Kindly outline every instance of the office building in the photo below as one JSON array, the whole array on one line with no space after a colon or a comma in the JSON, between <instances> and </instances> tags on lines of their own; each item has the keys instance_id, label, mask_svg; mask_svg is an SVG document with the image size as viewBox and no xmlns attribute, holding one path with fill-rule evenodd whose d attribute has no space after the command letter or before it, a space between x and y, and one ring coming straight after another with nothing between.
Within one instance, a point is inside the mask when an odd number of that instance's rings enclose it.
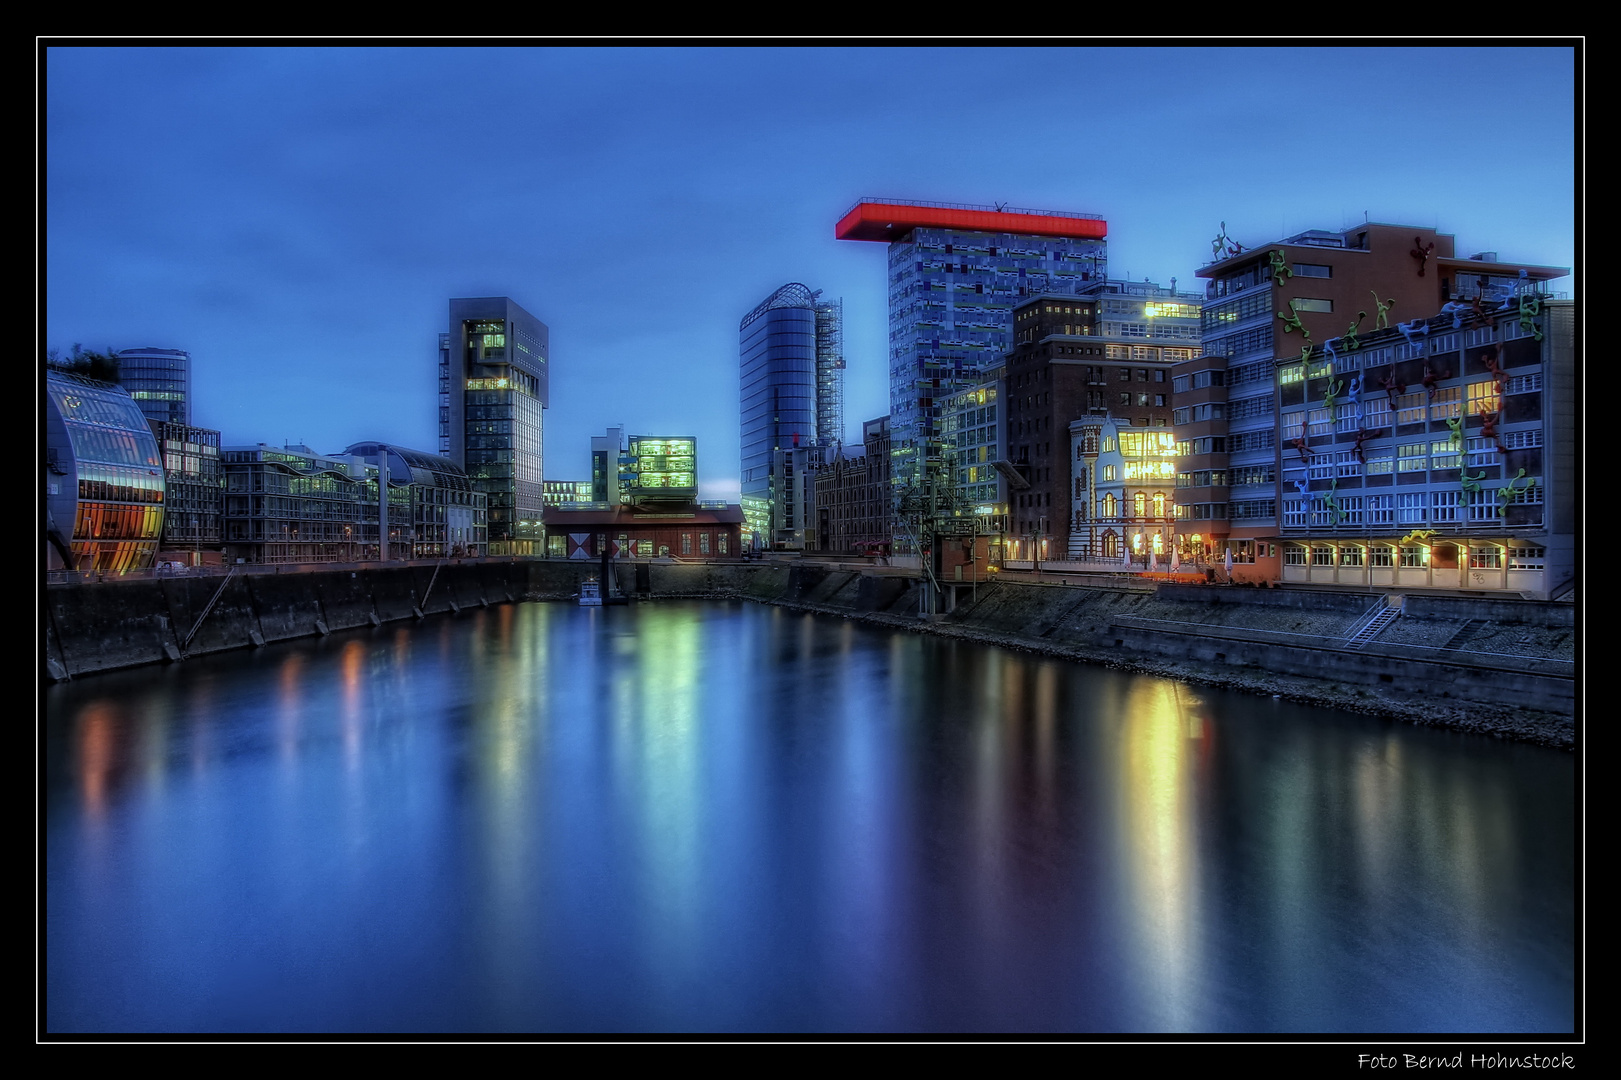
<instances>
[{"instance_id":1,"label":"office building","mask_svg":"<svg viewBox=\"0 0 1621 1080\"><path fill-rule=\"evenodd\" d=\"M546 326L508 297L451 299L448 332L440 336L440 451L466 473L488 500L488 553L492 555L540 554L543 547L543 411L549 404L549 334Z\"/></svg>"},{"instance_id":2,"label":"office building","mask_svg":"<svg viewBox=\"0 0 1621 1080\"><path fill-rule=\"evenodd\" d=\"M1235 581L1271 582L1282 578L1279 548L1282 461L1297 430L1285 429L1278 407L1277 365L1302 356L1303 347L1331 343L1337 354L1350 353L1360 336L1400 322L1426 319L1448 305L1489 305L1520 288L1541 296L1546 282L1569 272L1561 268L1501 263L1491 251L1457 258L1454 237L1425 227L1367 223L1340 231L1311 230L1262 247L1239 250L1218 238L1216 258L1196 273L1206 280L1201 355L1174 371L1173 404L1180 455L1177 515L1185 546L1221 561L1232 551Z\"/></svg>"},{"instance_id":3,"label":"office building","mask_svg":"<svg viewBox=\"0 0 1621 1080\"><path fill-rule=\"evenodd\" d=\"M554 507L578 503L590 503L594 501L593 482L588 480L575 481L553 480L545 480L543 484L544 499L546 507Z\"/></svg>"},{"instance_id":4,"label":"office building","mask_svg":"<svg viewBox=\"0 0 1621 1080\"><path fill-rule=\"evenodd\" d=\"M893 506L890 478L891 453L887 415L863 423L863 441L860 446L843 447L833 460L819 467L815 480L817 523L815 537L818 550L874 556L890 555Z\"/></svg>"},{"instance_id":5,"label":"office building","mask_svg":"<svg viewBox=\"0 0 1621 1080\"><path fill-rule=\"evenodd\" d=\"M626 448L623 427L610 427L604 436L593 436L590 443L591 465L591 502L617 505L627 501L630 476L627 470L629 462L625 460Z\"/></svg>"},{"instance_id":6,"label":"office building","mask_svg":"<svg viewBox=\"0 0 1621 1080\"><path fill-rule=\"evenodd\" d=\"M400 524L391 524L390 558L478 557L487 553L487 496L476 488L466 473L447 458L400 446L377 442L360 442L345 448L343 455L358 458L381 471L386 461L386 477L391 489L391 503L397 502L400 489L406 493L405 516ZM399 514L391 504L391 523Z\"/></svg>"},{"instance_id":7,"label":"office building","mask_svg":"<svg viewBox=\"0 0 1621 1080\"><path fill-rule=\"evenodd\" d=\"M150 420L187 426L191 425L191 359L187 351L147 347L118 350L116 354L119 371L119 383L125 388L141 410Z\"/></svg>"},{"instance_id":8,"label":"office building","mask_svg":"<svg viewBox=\"0 0 1621 1080\"><path fill-rule=\"evenodd\" d=\"M1000 467L1008 483L1009 558L1019 560L1097 559L1105 556L1099 544L1108 532L1095 521L1100 494L1082 495L1097 478L1087 472L1086 458L1076 455L1077 440L1121 440L1101 433L1106 420L1113 429L1141 428L1159 432L1165 438L1125 440L1132 445L1153 443L1153 460L1160 461L1158 446L1172 444L1172 367L1199 355L1201 296L1155 283L1106 280L1089 283L1074 294L1033 297L1014 309L1014 344L1006 356L1003 376L1006 460ZM1140 472L1143 461L1130 466Z\"/></svg>"},{"instance_id":9,"label":"office building","mask_svg":"<svg viewBox=\"0 0 1621 1080\"><path fill-rule=\"evenodd\" d=\"M939 456L945 406L953 396L984 381L984 371L998 364L1013 344L1013 308L1027 297L1044 294L1075 295L1106 276L1106 222L1097 215L895 200L862 199L836 225L836 238L880 242L888 244L890 420L895 460L892 474L897 493L922 481L921 462Z\"/></svg>"},{"instance_id":10,"label":"office building","mask_svg":"<svg viewBox=\"0 0 1621 1080\"><path fill-rule=\"evenodd\" d=\"M761 546L802 550L815 534L809 481L818 465L833 458L842 440L842 303L819 300L820 293L796 282L782 286L742 318L740 325L740 385L741 491L750 529Z\"/></svg>"},{"instance_id":11,"label":"office building","mask_svg":"<svg viewBox=\"0 0 1621 1080\"><path fill-rule=\"evenodd\" d=\"M126 389L114 384L47 369L45 389L45 453L46 556L48 569L121 571L151 568L162 537L165 494L163 458L147 420Z\"/></svg>"},{"instance_id":12,"label":"office building","mask_svg":"<svg viewBox=\"0 0 1621 1080\"><path fill-rule=\"evenodd\" d=\"M223 474L220 456L220 431L152 419L147 420L165 461L165 511L159 562L189 565L219 564L223 534Z\"/></svg>"},{"instance_id":13,"label":"office building","mask_svg":"<svg viewBox=\"0 0 1621 1080\"><path fill-rule=\"evenodd\" d=\"M1355 348L1314 346L1311 353L1279 364L1279 402L1284 432L1290 436L1281 464L1282 520L1279 530L1283 582L1470 591L1554 599L1574 587L1579 488L1576 466L1578 434L1574 304L1537 295L1527 284L1521 293L1502 292L1487 305L1453 303L1452 311L1362 335Z\"/></svg>"}]
</instances>

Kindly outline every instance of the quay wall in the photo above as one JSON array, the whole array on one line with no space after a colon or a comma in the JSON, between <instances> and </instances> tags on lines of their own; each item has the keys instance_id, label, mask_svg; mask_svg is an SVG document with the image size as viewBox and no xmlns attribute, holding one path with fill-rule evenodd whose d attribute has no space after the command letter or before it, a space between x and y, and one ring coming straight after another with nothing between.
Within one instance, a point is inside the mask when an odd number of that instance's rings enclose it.
<instances>
[{"instance_id":1,"label":"quay wall","mask_svg":"<svg viewBox=\"0 0 1621 1080\"><path fill-rule=\"evenodd\" d=\"M1347 640L1385 602L1383 596L1310 590L1268 590L1122 581L1109 585L1048 582L1007 575L976 585L953 585L945 614L920 616L923 581L904 570L868 565L786 560L742 563L618 562L613 567L613 592L638 599L691 597L745 599L956 637L1406 719L1573 746L1578 686L1574 671L1576 623L1573 605L1457 596L1404 596L1400 617L1359 648ZM466 609L527 600L569 600L598 563L516 559L240 569L229 575L49 584L43 594L43 640L47 678L56 679L406 620L458 614Z\"/></svg>"}]
</instances>

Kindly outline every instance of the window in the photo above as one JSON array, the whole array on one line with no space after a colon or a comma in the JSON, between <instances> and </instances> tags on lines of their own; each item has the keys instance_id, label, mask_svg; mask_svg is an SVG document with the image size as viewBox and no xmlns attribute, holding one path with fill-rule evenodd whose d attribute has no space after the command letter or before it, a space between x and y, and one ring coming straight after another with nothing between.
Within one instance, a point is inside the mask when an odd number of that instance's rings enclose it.
<instances>
[{"instance_id":1,"label":"window","mask_svg":"<svg viewBox=\"0 0 1621 1080\"><path fill-rule=\"evenodd\" d=\"M1541 372L1510 377L1505 380L1504 393L1509 395L1540 391L1542 384Z\"/></svg>"},{"instance_id":2,"label":"window","mask_svg":"<svg viewBox=\"0 0 1621 1080\"><path fill-rule=\"evenodd\" d=\"M1340 566L1361 567L1364 559L1363 550L1355 545L1342 548L1340 552Z\"/></svg>"},{"instance_id":3,"label":"window","mask_svg":"<svg viewBox=\"0 0 1621 1080\"><path fill-rule=\"evenodd\" d=\"M1453 489L1434 492L1433 520L1438 523L1456 522L1460 520L1460 511L1459 502L1460 490Z\"/></svg>"},{"instance_id":4,"label":"window","mask_svg":"<svg viewBox=\"0 0 1621 1080\"><path fill-rule=\"evenodd\" d=\"M1403 568L1422 568L1426 566L1428 561L1428 549L1417 545L1401 547L1400 564Z\"/></svg>"},{"instance_id":5,"label":"window","mask_svg":"<svg viewBox=\"0 0 1621 1080\"><path fill-rule=\"evenodd\" d=\"M711 534L702 532L699 536L699 554L708 556L711 552Z\"/></svg>"},{"instance_id":6,"label":"window","mask_svg":"<svg viewBox=\"0 0 1621 1080\"><path fill-rule=\"evenodd\" d=\"M1107 465L1103 467L1103 481L1114 481L1116 478L1116 466L1112 465Z\"/></svg>"},{"instance_id":7,"label":"window","mask_svg":"<svg viewBox=\"0 0 1621 1080\"><path fill-rule=\"evenodd\" d=\"M1428 461L1428 448L1425 443L1398 446L1397 451L1398 472L1417 472L1426 470Z\"/></svg>"},{"instance_id":8,"label":"window","mask_svg":"<svg viewBox=\"0 0 1621 1080\"><path fill-rule=\"evenodd\" d=\"M1397 398L1397 410L1396 423L1403 424L1424 422L1425 416L1426 395L1422 390L1402 395Z\"/></svg>"},{"instance_id":9,"label":"window","mask_svg":"<svg viewBox=\"0 0 1621 1080\"><path fill-rule=\"evenodd\" d=\"M1345 514L1344 523L1351 525L1359 525L1363 523L1363 497L1357 496L1347 496L1339 499L1341 510Z\"/></svg>"},{"instance_id":10,"label":"window","mask_svg":"<svg viewBox=\"0 0 1621 1080\"><path fill-rule=\"evenodd\" d=\"M1532 546L1510 546L1509 551L1509 570L1540 570L1545 569L1545 549Z\"/></svg>"},{"instance_id":11,"label":"window","mask_svg":"<svg viewBox=\"0 0 1621 1080\"><path fill-rule=\"evenodd\" d=\"M1362 470L1362 464L1354 451L1347 450L1334 452L1334 470L1336 475L1343 477L1360 475Z\"/></svg>"},{"instance_id":12,"label":"window","mask_svg":"<svg viewBox=\"0 0 1621 1080\"><path fill-rule=\"evenodd\" d=\"M1284 526L1306 526L1307 504L1306 500L1288 499L1285 503Z\"/></svg>"},{"instance_id":13,"label":"window","mask_svg":"<svg viewBox=\"0 0 1621 1080\"><path fill-rule=\"evenodd\" d=\"M1397 524L1425 524L1427 517L1427 492L1408 492L1397 495Z\"/></svg>"},{"instance_id":14,"label":"window","mask_svg":"<svg viewBox=\"0 0 1621 1080\"><path fill-rule=\"evenodd\" d=\"M1391 547L1386 545L1374 545L1369 548L1368 558L1370 566L1388 568L1393 566L1393 552Z\"/></svg>"},{"instance_id":15,"label":"window","mask_svg":"<svg viewBox=\"0 0 1621 1080\"><path fill-rule=\"evenodd\" d=\"M1467 384L1467 415L1476 416L1499 411L1502 406L1493 380L1485 380Z\"/></svg>"},{"instance_id":16,"label":"window","mask_svg":"<svg viewBox=\"0 0 1621 1080\"><path fill-rule=\"evenodd\" d=\"M1437 388L1430 402L1430 416L1432 420L1455 418L1459 416L1461 388L1457 386Z\"/></svg>"},{"instance_id":17,"label":"window","mask_svg":"<svg viewBox=\"0 0 1621 1080\"><path fill-rule=\"evenodd\" d=\"M1468 466L1488 466L1496 463L1497 451L1493 439L1473 437L1466 440L1467 462Z\"/></svg>"},{"instance_id":18,"label":"window","mask_svg":"<svg viewBox=\"0 0 1621 1080\"><path fill-rule=\"evenodd\" d=\"M1461 449L1449 441L1431 443L1431 468L1436 469L1460 468L1462 461Z\"/></svg>"},{"instance_id":19,"label":"window","mask_svg":"<svg viewBox=\"0 0 1621 1080\"><path fill-rule=\"evenodd\" d=\"M1284 560L1285 565L1304 566L1307 562L1305 549L1298 545L1285 545Z\"/></svg>"},{"instance_id":20,"label":"window","mask_svg":"<svg viewBox=\"0 0 1621 1080\"><path fill-rule=\"evenodd\" d=\"M1389 495L1366 496L1366 508L1368 524L1373 525L1386 525L1393 524L1393 496Z\"/></svg>"},{"instance_id":21,"label":"window","mask_svg":"<svg viewBox=\"0 0 1621 1080\"><path fill-rule=\"evenodd\" d=\"M717 534L718 554L723 555L728 555L728 536L724 533Z\"/></svg>"},{"instance_id":22,"label":"window","mask_svg":"<svg viewBox=\"0 0 1621 1080\"><path fill-rule=\"evenodd\" d=\"M1334 566L1334 548L1324 545L1316 545L1311 548L1311 566Z\"/></svg>"},{"instance_id":23,"label":"window","mask_svg":"<svg viewBox=\"0 0 1621 1080\"><path fill-rule=\"evenodd\" d=\"M1470 569L1502 569L1502 550L1494 546L1470 547L1469 563Z\"/></svg>"},{"instance_id":24,"label":"window","mask_svg":"<svg viewBox=\"0 0 1621 1080\"><path fill-rule=\"evenodd\" d=\"M1322 436L1330 434L1332 429L1329 411L1325 408L1310 410L1307 418L1308 436Z\"/></svg>"},{"instance_id":25,"label":"window","mask_svg":"<svg viewBox=\"0 0 1621 1080\"><path fill-rule=\"evenodd\" d=\"M1333 312L1332 300L1315 298L1299 297L1291 301L1296 311L1304 312Z\"/></svg>"},{"instance_id":26,"label":"window","mask_svg":"<svg viewBox=\"0 0 1621 1080\"><path fill-rule=\"evenodd\" d=\"M1316 278L1331 278L1331 267L1326 265L1302 263L1293 263L1291 267L1294 276Z\"/></svg>"},{"instance_id":27,"label":"window","mask_svg":"<svg viewBox=\"0 0 1621 1080\"><path fill-rule=\"evenodd\" d=\"M1539 447L1543 445L1541 429L1533 429L1504 432L1500 435L1500 440L1504 448L1509 450Z\"/></svg>"},{"instance_id":28,"label":"window","mask_svg":"<svg viewBox=\"0 0 1621 1080\"><path fill-rule=\"evenodd\" d=\"M682 533L680 545L682 555L687 556L692 554L692 533Z\"/></svg>"}]
</instances>

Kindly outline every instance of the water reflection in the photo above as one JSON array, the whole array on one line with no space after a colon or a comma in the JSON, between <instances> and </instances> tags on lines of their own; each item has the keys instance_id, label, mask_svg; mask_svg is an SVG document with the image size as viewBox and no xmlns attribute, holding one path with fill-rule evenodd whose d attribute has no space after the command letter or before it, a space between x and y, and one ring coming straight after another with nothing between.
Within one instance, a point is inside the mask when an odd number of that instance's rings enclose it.
<instances>
[{"instance_id":1,"label":"water reflection","mask_svg":"<svg viewBox=\"0 0 1621 1080\"><path fill-rule=\"evenodd\" d=\"M1574 1013L1573 769L1569 755L1345 716L760 606L668 603L625 608L516 605L69 683L47 690L47 1021L52 1030L545 1030L1570 1031Z\"/></svg>"}]
</instances>

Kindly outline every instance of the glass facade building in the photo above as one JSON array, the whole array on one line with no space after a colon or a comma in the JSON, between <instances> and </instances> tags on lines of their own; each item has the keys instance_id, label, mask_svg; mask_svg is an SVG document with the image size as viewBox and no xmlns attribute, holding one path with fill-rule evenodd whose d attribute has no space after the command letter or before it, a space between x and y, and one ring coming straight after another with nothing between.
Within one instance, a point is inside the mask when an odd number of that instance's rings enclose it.
<instances>
[{"instance_id":1,"label":"glass facade building","mask_svg":"<svg viewBox=\"0 0 1621 1080\"><path fill-rule=\"evenodd\" d=\"M448 332L440 336L440 451L463 469L488 500L488 554L543 554L543 411L549 404L549 328L508 297L452 299Z\"/></svg>"},{"instance_id":2,"label":"glass facade building","mask_svg":"<svg viewBox=\"0 0 1621 1080\"><path fill-rule=\"evenodd\" d=\"M120 350L116 353L119 365L119 381L146 417L151 420L190 426L191 366L189 353L181 350L146 347Z\"/></svg>"},{"instance_id":3,"label":"glass facade building","mask_svg":"<svg viewBox=\"0 0 1621 1080\"><path fill-rule=\"evenodd\" d=\"M919 457L939 456L939 442L950 398L985 381L985 375L1013 345L1013 308L1025 297L1041 294L1078 294L1106 275L1106 222L1096 215L890 200L862 200L837 224L837 238L886 242L890 340L888 354L894 484L901 490L917 482Z\"/></svg>"},{"instance_id":4,"label":"glass facade building","mask_svg":"<svg viewBox=\"0 0 1621 1080\"><path fill-rule=\"evenodd\" d=\"M819 294L796 282L780 287L740 322L740 388L741 490L750 528L760 543L772 546L801 546L812 526L814 508L804 496L804 481L790 482L785 470L794 468L796 479L811 472L822 460L831 458L842 439L842 304L818 301Z\"/></svg>"},{"instance_id":5,"label":"glass facade building","mask_svg":"<svg viewBox=\"0 0 1621 1080\"><path fill-rule=\"evenodd\" d=\"M164 552L190 551L192 563L201 562L202 551L219 552L222 540L223 476L220 454L220 432L171 422L148 421L163 455L166 483L165 518L162 538Z\"/></svg>"},{"instance_id":6,"label":"glass facade building","mask_svg":"<svg viewBox=\"0 0 1621 1080\"><path fill-rule=\"evenodd\" d=\"M162 536L165 496L163 457L145 416L127 391L116 385L53 371L46 371L46 497L48 549L69 569L119 571L150 568Z\"/></svg>"},{"instance_id":7,"label":"glass facade building","mask_svg":"<svg viewBox=\"0 0 1621 1080\"><path fill-rule=\"evenodd\" d=\"M467 474L447 458L404 447L375 442L361 442L347 447L343 453L380 467L386 453L390 488L406 487L409 497L408 529L404 531L391 527L390 558L477 557L487 552L487 502L485 494L476 490Z\"/></svg>"}]
</instances>

